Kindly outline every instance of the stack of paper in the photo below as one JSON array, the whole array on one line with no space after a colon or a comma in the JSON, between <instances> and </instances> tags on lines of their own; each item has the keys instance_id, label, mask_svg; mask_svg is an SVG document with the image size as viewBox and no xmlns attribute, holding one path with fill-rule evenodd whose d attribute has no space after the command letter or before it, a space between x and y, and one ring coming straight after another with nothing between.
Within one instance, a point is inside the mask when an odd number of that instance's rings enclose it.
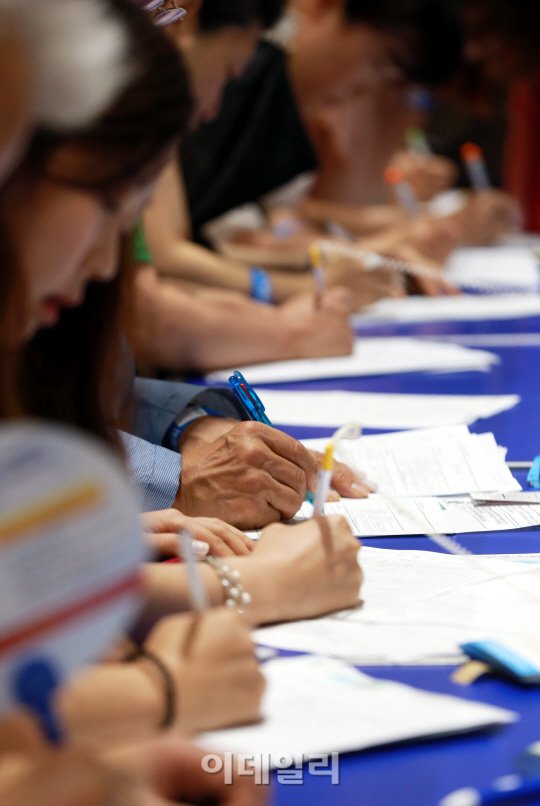
<instances>
[{"instance_id":1,"label":"stack of paper","mask_svg":"<svg viewBox=\"0 0 540 806\"><path fill-rule=\"evenodd\" d=\"M540 569L538 565L481 557L457 557L434 552L385 550L363 547L358 556L365 576L360 598L364 601L359 607L321 618L261 629L255 632L256 641L264 645L342 658L364 665L408 664L419 665L458 663L464 658L459 646L468 641L487 640L498 641L528 656L540 657L540 638L537 627L540 617Z\"/></svg>"},{"instance_id":2,"label":"stack of paper","mask_svg":"<svg viewBox=\"0 0 540 806\"><path fill-rule=\"evenodd\" d=\"M292 360L244 367L240 370L251 385L291 382L313 379L381 375L394 373L432 371L441 372L476 371L487 371L499 361L498 356L485 351L469 349L456 344L404 337L356 339L352 355L344 357ZM227 381L235 368L213 373L208 376L209 381Z\"/></svg>"},{"instance_id":3,"label":"stack of paper","mask_svg":"<svg viewBox=\"0 0 540 806\"><path fill-rule=\"evenodd\" d=\"M500 293L505 290L511 290L525 292L537 292L539 288L538 258L532 249L525 246L497 246L495 247L469 248L455 250L447 262L446 267L448 278L457 285L466 288L480 289L492 293Z\"/></svg>"},{"instance_id":4,"label":"stack of paper","mask_svg":"<svg viewBox=\"0 0 540 806\"><path fill-rule=\"evenodd\" d=\"M518 395L491 396L419 395L350 392L346 391L283 391L264 389L258 391L265 405L268 416L274 424L281 424L337 428L347 421L356 421L366 428L386 430L414 429L462 424L471 424L478 419L490 417L514 407L521 401Z\"/></svg>"},{"instance_id":5,"label":"stack of paper","mask_svg":"<svg viewBox=\"0 0 540 806\"><path fill-rule=\"evenodd\" d=\"M370 480L378 485L378 492L393 496L417 496L454 495L473 492L498 491L503 492L520 490L521 486L514 478L506 466L503 455L491 433L478 435L470 433L466 425L443 428L428 429L362 437L356 440L342 441L336 451L336 457L357 471L365 473ZM326 439L304 440L305 445L312 449L324 451L327 443Z\"/></svg>"},{"instance_id":6,"label":"stack of paper","mask_svg":"<svg viewBox=\"0 0 540 806\"><path fill-rule=\"evenodd\" d=\"M384 299L366 308L360 313L353 316L354 327L371 326L375 322L426 322L449 321L468 321L523 318L540 315L540 293L519 293L517 294L491 294L487 295L469 294L462 294L458 296L427 297L423 296L410 296L397 299Z\"/></svg>"},{"instance_id":7,"label":"stack of paper","mask_svg":"<svg viewBox=\"0 0 540 806\"><path fill-rule=\"evenodd\" d=\"M271 767L283 766L283 759L290 758L290 766L310 761L309 755L360 750L385 744L432 737L439 737L514 722L519 716L507 710L450 696L425 692L395 682L376 680L343 663L322 658L298 657L268 661L263 668L268 685L263 704L264 721L259 724L202 734L198 740L203 747L210 750L246 753L260 761L261 756L268 759Z\"/></svg>"}]
</instances>

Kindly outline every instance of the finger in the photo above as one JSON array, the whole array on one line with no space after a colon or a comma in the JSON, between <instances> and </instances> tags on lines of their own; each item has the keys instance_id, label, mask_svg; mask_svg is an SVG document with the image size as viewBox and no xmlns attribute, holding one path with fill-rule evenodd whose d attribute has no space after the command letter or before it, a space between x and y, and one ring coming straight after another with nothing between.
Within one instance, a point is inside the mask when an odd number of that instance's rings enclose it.
<instances>
[{"instance_id":1,"label":"finger","mask_svg":"<svg viewBox=\"0 0 540 806\"><path fill-rule=\"evenodd\" d=\"M218 519L210 519L212 524L209 529L214 529L219 536L227 543L231 546L231 541L235 540L240 540L246 550L243 554L252 552L255 546L255 542L240 530L229 524Z\"/></svg>"},{"instance_id":2,"label":"finger","mask_svg":"<svg viewBox=\"0 0 540 806\"><path fill-rule=\"evenodd\" d=\"M181 513L174 509L169 509L143 513L140 516L144 530L148 532L165 532L170 533L177 532L182 526L184 521L184 517Z\"/></svg>"},{"instance_id":3,"label":"finger","mask_svg":"<svg viewBox=\"0 0 540 806\"><path fill-rule=\"evenodd\" d=\"M234 549L227 544L220 536L209 530L205 529L201 529L200 536L204 535L204 543L209 544L209 554L220 557L228 557L236 555Z\"/></svg>"},{"instance_id":4,"label":"finger","mask_svg":"<svg viewBox=\"0 0 540 806\"><path fill-rule=\"evenodd\" d=\"M281 519L288 520L292 519L300 509L305 499L305 496L299 495L290 488L281 484L274 479L270 479L270 483L268 484L267 499L268 505L273 509L279 512ZM262 525L266 525L273 521L269 521Z\"/></svg>"},{"instance_id":5,"label":"finger","mask_svg":"<svg viewBox=\"0 0 540 806\"><path fill-rule=\"evenodd\" d=\"M246 424L253 426L259 426L258 434L266 444L276 454L282 457L303 470L306 476L308 489L314 492L317 481L318 467L311 454L301 443L284 433L276 429L256 423Z\"/></svg>"},{"instance_id":6,"label":"finger","mask_svg":"<svg viewBox=\"0 0 540 806\"><path fill-rule=\"evenodd\" d=\"M336 462L332 479L332 488L338 492L342 497L357 498L365 498L371 493L376 492L377 486L374 482L361 478L350 468L346 465L340 462Z\"/></svg>"}]
</instances>

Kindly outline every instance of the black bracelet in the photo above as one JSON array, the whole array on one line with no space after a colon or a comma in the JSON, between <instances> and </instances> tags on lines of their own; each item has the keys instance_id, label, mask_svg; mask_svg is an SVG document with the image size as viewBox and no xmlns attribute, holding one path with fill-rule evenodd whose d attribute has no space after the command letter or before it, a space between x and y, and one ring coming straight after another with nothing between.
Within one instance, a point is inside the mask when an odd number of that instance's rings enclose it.
<instances>
[{"instance_id":1,"label":"black bracelet","mask_svg":"<svg viewBox=\"0 0 540 806\"><path fill-rule=\"evenodd\" d=\"M163 685L165 704L165 710L163 718L159 726L159 730L164 730L172 726L175 720L177 712L177 701L176 690L174 680L168 668L158 656L142 646L133 651L126 659L127 662L132 662L142 658L151 662L159 671L162 679Z\"/></svg>"}]
</instances>

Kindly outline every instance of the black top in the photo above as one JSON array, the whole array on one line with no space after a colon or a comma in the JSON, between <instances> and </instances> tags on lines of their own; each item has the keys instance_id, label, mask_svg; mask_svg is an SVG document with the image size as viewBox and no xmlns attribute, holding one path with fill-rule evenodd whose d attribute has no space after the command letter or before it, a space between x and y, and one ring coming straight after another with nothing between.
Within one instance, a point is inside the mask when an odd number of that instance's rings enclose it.
<instances>
[{"instance_id":1,"label":"black top","mask_svg":"<svg viewBox=\"0 0 540 806\"><path fill-rule=\"evenodd\" d=\"M254 58L243 77L231 83L226 89L220 114L215 121L201 126L190 139L185 154L184 165L186 186L195 240L203 241L199 228L205 223L242 204L256 201L265 194L292 180L299 174L316 168L316 158L305 128L298 113L286 69L286 55L282 49L266 42L261 42Z\"/></svg>"}]
</instances>

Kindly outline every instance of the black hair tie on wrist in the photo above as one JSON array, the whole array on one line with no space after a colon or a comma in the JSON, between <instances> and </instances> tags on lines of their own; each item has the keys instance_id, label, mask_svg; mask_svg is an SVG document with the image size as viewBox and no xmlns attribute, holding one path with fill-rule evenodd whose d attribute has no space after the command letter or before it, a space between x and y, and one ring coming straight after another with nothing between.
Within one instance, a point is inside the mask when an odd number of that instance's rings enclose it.
<instances>
[{"instance_id":1,"label":"black hair tie on wrist","mask_svg":"<svg viewBox=\"0 0 540 806\"><path fill-rule=\"evenodd\" d=\"M174 680L168 668L157 655L143 647L138 648L126 658L126 662L133 662L141 658L143 658L151 662L159 672L162 679L165 703L165 710L163 718L159 726L159 730L165 730L173 725L177 711L177 700Z\"/></svg>"}]
</instances>

